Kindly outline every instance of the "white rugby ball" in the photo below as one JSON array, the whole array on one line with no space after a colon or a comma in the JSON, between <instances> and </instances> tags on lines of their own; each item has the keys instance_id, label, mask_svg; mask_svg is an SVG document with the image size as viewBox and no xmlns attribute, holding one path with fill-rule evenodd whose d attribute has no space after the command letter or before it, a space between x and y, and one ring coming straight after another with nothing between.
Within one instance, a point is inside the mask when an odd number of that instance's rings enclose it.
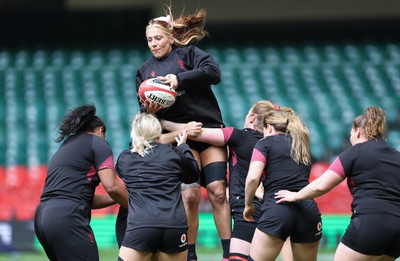
<instances>
[{"instance_id":1,"label":"white rugby ball","mask_svg":"<svg viewBox=\"0 0 400 261\"><path fill-rule=\"evenodd\" d=\"M170 107L175 102L176 98L176 92L170 86L165 84L161 81L156 78L151 78L142 82L138 89L138 93L142 101L152 102L157 104L164 108Z\"/></svg>"}]
</instances>

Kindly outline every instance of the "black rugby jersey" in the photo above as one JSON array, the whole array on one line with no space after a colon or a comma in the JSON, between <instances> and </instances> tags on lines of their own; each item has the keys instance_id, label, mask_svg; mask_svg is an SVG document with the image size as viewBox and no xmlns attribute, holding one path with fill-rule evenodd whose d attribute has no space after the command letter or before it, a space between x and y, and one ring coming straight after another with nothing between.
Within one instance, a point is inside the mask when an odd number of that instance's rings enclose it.
<instances>
[{"instance_id":1,"label":"black rugby jersey","mask_svg":"<svg viewBox=\"0 0 400 261\"><path fill-rule=\"evenodd\" d=\"M386 213L400 216L400 152L388 145L384 139L373 139L362 143L356 144L340 154L331 165L329 169L346 178L349 189L353 197L352 208L353 213Z\"/></svg>"},{"instance_id":2,"label":"black rugby jersey","mask_svg":"<svg viewBox=\"0 0 400 261\"><path fill-rule=\"evenodd\" d=\"M253 129L247 128L241 130L231 127L227 127L222 129L224 136L225 142L229 147L229 171L230 175L229 182L229 198L231 210L232 213L243 213L245 204L245 183L249 168L252 153L254 146L264 135ZM259 211L261 206L260 202L256 197L253 202L257 212L255 216L259 216Z\"/></svg>"},{"instance_id":3,"label":"black rugby jersey","mask_svg":"<svg viewBox=\"0 0 400 261\"><path fill-rule=\"evenodd\" d=\"M186 214L181 196L181 182L188 183L194 182L198 179L199 171L197 163L187 144L183 144L176 148L171 145L156 143L149 154L142 157L138 153L133 153L129 150L123 150L118 158L116 167L117 171L123 180L129 192L129 206L127 222L127 231L141 227L187 228L187 221Z\"/></svg>"},{"instance_id":4,"label":"black rugby jersey","mask_svg":"<svg viewBox=\"0 0 400 261\"><path fill-rule=\"evenodd\" d=\"M300 163L298 164L294 161L290 155L291 137L284 134L276 134L278 135L269 136L258 141L254 149L252 156L252 161L261 161L265 163L264 174L264 198L269 197L274 198L274 193L280 190L285 190L298 191L309 184L309 178L311 167Z\"/></svg>"},{"instance_id":5,"label":"black rugby jersey","mask_svg":"<svg viewBox=\"0 0 400 261\"><path fill-rule=\"evenodd\" d=\"M137 72L136 79L136 91L142 82L147 79L169 74L173 74L177 75L178 84L176 101L171 107L159 110L156 114L160 119L164 119L180 123L186 123L190 121L198 121L202 122L204 127L221 127L223 123L220 109L215 96L210 85L215 85L219 83L221 79L221 73L218 65L209 54L192 45L175 48L165 57L158 60L153 56L141 65ZM138 96L139 106L141 104ZM142 106L141 111L145 110Z\"/></svg>"},{"instance_id":6,"label":"black rugby jersey","mask_svg":"<svg viewBox=\"0 0 400 261\"><path fill-rule=\"evenodd\" d=\"M41 198L42 202L53 198L62 199L70 199L83 204L90 208L94 195L96 186L101 182L97 172L102 169L109 168L114 169L113 153L107 142L99 137L91 134L78 134L72 136L65 140L50 160L48 166L47 175L43 192Z\"/></svg>"}]
</instances>

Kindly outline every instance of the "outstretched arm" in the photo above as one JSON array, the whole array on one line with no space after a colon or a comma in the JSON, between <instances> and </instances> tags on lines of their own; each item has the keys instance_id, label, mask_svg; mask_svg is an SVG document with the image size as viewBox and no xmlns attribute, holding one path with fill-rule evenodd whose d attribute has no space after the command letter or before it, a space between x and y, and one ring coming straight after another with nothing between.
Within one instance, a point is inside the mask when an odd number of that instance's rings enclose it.
<instances>
[{"instance_id":1,"label":"outstretched arm","mask_svg":"<svg viewBox=\"0 0 400 261\"><path fill-rule=\"evenodd\" d=\"M175 140L179 135L182 131L186 131L188 133L186 135L190 137L193 136L197 136L201 131L201 129L202 123L193 121L186 124L180 123L176 123L164 120L160 120L163 128L164 129L171 132L167 133L163 133L160 138L160 143L169 144L174 142L177 140Z\"/></svg>"},{"instance_id":2,"label":"outstretched arm","mask_svg":"<svg viewBox=\"0 0 400 261\"><path fill-rule=\"evenodd\" d=\"M221 128L201 128L202 123L196 122L190 122L186 124L180 123L171 122L171 121L162 120L161 123L164 129L174 132L178 130L180 131L184 128L188 128L188 138L191 140L198 141L210 144L216 146L222 146L226 145L226 144L223 132Z\"/></svg>"},{"instance_id":3,"label":"outstretched arm","mask_svg":"<svg viewBox=\"0 0 400 261\"><path fill-rule=\"evenodd\" d=\"M333 171L328 169L317 179L313 181L308 185L299 191L297 192L293 192L286 190L282 190L275 193L275 199L277 199L277 203L286 202L292 202L310 199L320 196L328 192L344 180L340 175Z\"/></svg>"}]
</instances>

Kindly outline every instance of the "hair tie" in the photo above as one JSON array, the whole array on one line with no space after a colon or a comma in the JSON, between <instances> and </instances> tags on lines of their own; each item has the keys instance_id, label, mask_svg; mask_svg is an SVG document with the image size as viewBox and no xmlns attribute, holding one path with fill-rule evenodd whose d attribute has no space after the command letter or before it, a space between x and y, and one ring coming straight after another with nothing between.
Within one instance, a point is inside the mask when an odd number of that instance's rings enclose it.
<instances>
[{"instance_id":1,"label":"hair tie","mask_svg":"<svg viewBox=\"0 0 400 261\"><path fill-rule=\"evenodd\" d=\"M157 18L154 18L153 21L159 21L167 23L170 26L174 26L175 22L173 21L172 20L170 15L166 15L168 16L161 16Z\"/></svg>"},{"instance_id":2,"label":"hair tie","mask_svg":"<svg viewBox=\"0 0 400 261\"><path fill-rule=\"evenodd\" d=\"M286 120L286 125L290 124L289 123L289 119Z\"/></svg>"},{"instance_id":3,"label":"hair tie","mask_svg":"<svg viewBox=\"0 0 400 261\"><path fill-rule=\"evenodd\" d=\"M273 105L275 110L279 110L282 108L278 105L275 104Z\"/></svg>"}]
</instances>

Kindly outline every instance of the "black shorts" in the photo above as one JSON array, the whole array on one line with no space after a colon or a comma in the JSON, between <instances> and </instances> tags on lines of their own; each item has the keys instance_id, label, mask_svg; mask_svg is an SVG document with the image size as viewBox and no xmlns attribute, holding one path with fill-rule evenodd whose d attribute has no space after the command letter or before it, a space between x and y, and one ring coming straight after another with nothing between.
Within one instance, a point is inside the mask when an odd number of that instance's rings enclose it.
<instances>
[{"instance_id":1,"label":"black shorts","mask_svg":"<svg viewBox=\"0 0 400 261\"><path fill-rule=\"evenodd\" d=\"M187 228L156 228L147 227L143 228L139 228L131 230L126 232L124 239L122 243L122 246L144 252L148 252L155 253L159 251L166 253L177 253L185 251L188 247L187 238Z\"/></svg>"},{"instance_id":2,"label":"black shorts","mask_svg":"<svg viewBox=\"0 0 400 261\"><path fill-rule=\"evenodd\" d=\"M99 256L97 246L92 229L89 224L90 220L90 209L83 205L70 200L60 199L54 199L39 204L35 214L34 225L36 236L43 247L50 261L55 260L61 261L72 260L99 261Z\"/></svg>"},{"instance_id":3,"label":"black shorts","mask_svg":"<svg viewBox=\"0 0 400 261\"><path fill-rule=\"evenodd\" d=\"M232 238L235 238L243 240L247 242L251 243L257 224L256 222L238 221L234 221L234 223L232 233Z\"/></svg>"},{"instance_id":4,"label":"black shorts","mask_svg":"<svg viewBox=\"0 0 400 261\"><path fill-rule=\"evenodd\" d=\"M366 255L387 255L397 259L400 255L400 217L387 214L356 214L352 216L351 221L342 239L342 243L353 250Z\"/></svg>"},{"instance_id":5,"label":"black shorts","mask_svg":"<svg viewBox=\"0 0 400 261\"><path fill-rule=\"evenodd\" d=\"M276 204L275 199L270 198L264 199L263 212L258 223L257 228L261 231L272 236L278 237L285 241L290 236L293 243L311 243L320 240L322 233L322 225L321 216L317 206L313 200L309 200L292 203L284 203Z\"/></svg>"}]
</instances>

